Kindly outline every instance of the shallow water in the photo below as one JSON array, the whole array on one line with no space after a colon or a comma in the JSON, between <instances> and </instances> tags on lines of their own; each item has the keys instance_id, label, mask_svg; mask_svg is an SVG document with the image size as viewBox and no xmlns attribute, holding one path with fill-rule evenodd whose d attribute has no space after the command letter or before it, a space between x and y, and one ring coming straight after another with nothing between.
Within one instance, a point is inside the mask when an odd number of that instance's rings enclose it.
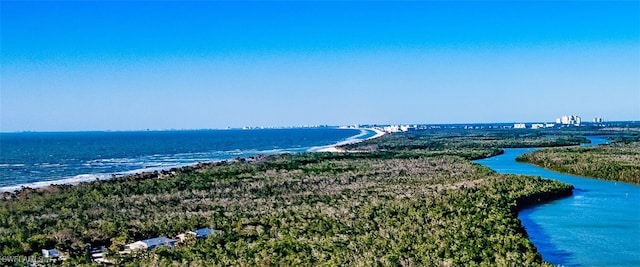
<instances>
[{"instance_id":1,"label":"shallow water","mask_svg":"<svg viewBox=\"0 0 640 267\"><path fill-rule=\"evenodd\" d=\"M475 161L500 173L531 175L557 180L574 185L575 189L572 196L523 210L518 215L529 236L545 260L553 264L567 266L640 266L640 186L624 183L563 174L545 169L529 164L516 162L515 158L522 154L531 152L537 149L506 149L504 154L491 158ZM606 143L603 138L591 137L592 145Z\"/></svg>"}]
</instances>

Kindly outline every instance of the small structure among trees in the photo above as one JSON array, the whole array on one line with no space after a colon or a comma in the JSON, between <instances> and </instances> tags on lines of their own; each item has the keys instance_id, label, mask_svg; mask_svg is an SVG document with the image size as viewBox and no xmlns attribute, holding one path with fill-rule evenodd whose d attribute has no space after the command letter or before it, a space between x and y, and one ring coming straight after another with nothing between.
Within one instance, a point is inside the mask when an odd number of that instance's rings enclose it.
<instances>
[{"instance_id":1,"label":"small structure among trees","mask_svg":"<svg viewBox=\"0 0 640 267\"><path fill-rule=\"evenodd\" d=\"M125 247L129 250L148 249L153 249L161 246L165 246L174 247L177 241L166 237L160 236L162 237L158 237L139 241L129 244L128 243Z\"/></svg>"}]
</instances>

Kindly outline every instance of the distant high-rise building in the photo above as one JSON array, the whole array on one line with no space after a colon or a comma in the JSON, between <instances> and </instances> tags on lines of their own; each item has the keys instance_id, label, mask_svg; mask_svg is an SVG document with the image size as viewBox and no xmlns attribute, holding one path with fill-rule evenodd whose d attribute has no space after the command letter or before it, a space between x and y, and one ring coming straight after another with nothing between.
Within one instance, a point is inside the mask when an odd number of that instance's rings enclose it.
<instances>
[{"instance_id":1,"label":"distant high-rise building","mask_svg":"<svg viewBox=\"0 0 640 267\"><path fill-rule=\"evenodd\" d=\"M560 118L557 118L556 121L557 124L568 125L572 125L579 126L581 123L581 119L579 116L575 115L565 115Z\"/></svg>"}]
</instances>

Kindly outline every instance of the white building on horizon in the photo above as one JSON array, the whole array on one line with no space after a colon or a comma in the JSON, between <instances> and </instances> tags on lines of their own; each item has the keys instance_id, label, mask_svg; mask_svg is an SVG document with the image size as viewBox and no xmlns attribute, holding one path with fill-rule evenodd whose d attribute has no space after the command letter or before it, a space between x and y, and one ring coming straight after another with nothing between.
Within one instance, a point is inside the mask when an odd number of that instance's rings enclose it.
<instances>
[{"instance_id":1,"label":"white building on horizon","mask_svg":"<svg viewBox=\"0 0 640 267\"><path fill-rule=\"evenodd\" d=\"M557 118L556 120L556 124L569 125L580 126L581 122L581 118L579 116L575 115L564 115L560 118Z\"/></svg>"},{"instance_id":2,"label":"white building on horizon","mask_svg":"<svg viewBox=\"0 0 640 267\"><path fill-rule=\"evenodd\" d=\"M410 131L408 130L412 128L408 125L392 125L381 128L383 129L381 130L388 133L405 132Z\"/></svg>"},{"instance_id":3,"label":"white building on horizon","mask_svg":"<svg viewBox=\"0 0 640 267\"><path fill-rule=\"evenodd\" d=\"M535 123L531 125L531 129L536 129L545 128L545 125L541 123Z\"/></svg>"}]
</instances>

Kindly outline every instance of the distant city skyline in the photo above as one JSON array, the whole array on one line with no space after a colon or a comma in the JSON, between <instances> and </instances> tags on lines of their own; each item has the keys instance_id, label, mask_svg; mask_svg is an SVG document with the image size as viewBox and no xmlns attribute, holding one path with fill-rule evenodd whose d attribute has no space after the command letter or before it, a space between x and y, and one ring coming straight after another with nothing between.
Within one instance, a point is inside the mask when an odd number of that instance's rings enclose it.
<instances>
[{"instance_id":1,"label":"distant city skyline","mask_svg":"<svg viewBox=\"0 0 640 267\"><path fill-rule=\"evenodd\" d=\"M45 1L1 1L0 131L136 130L141 129L195 129L258 126L479 123L506 122L551 122L564 114L577 114L587 122L597 117L613 121L640 120L640 1L600 2L512 1L478 2L242 2L194 1L190 2L94 1L49 2Z\"/></svg>"}]
</instances>

